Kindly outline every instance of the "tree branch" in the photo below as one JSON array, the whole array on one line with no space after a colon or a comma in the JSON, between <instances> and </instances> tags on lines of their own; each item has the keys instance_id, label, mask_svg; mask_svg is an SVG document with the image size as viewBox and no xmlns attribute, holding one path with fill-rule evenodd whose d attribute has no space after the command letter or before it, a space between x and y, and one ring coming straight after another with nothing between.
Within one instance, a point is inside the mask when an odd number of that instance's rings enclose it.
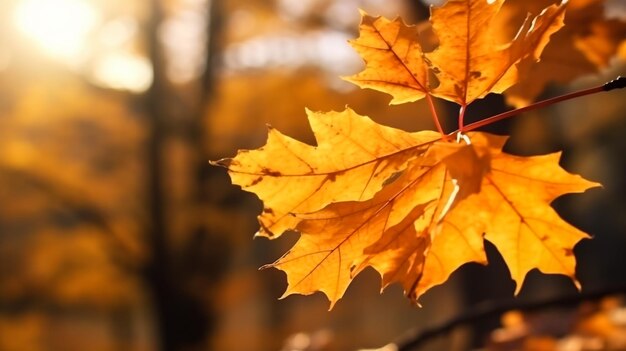
<instances>
[{"instance_id":1,"label":"tree branch","mask_svg":"<svg viewBox=\"0 0 626 351\"><path fill-rule=\"evenodd\" d=\"M550 307L561 307L572 306L584 301L591 301L598 300L607 296L619 294L626 294L626 285L618 285L596 290L562 296L558 296L550 299L531 301L523 301L516 299L509 299L502 301L487 301L474 307L469 309L456 317L445 322L421 329L410 330L396 342L389 344L377 350L411 351L418 348L431 339L440 335L445 334L464 324L473 323L489 317L497 316L511 310L530 311L534 311L544 309Z\"/></svg>"}]
</instances>

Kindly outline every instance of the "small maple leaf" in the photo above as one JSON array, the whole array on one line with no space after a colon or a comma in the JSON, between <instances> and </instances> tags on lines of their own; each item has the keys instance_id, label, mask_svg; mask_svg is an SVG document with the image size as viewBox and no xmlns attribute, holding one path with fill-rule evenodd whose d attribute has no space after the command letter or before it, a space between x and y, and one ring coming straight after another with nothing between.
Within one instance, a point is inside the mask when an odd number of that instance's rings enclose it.
<instances>
[{"instance_id":1,"label":"small maple leaf","mask_svg":"<svg viewBox=\"0 0 626 351\"><path fill-rule=\"evenodd\" d=\"M564 3L547 7L541 14L532 19L528 17L513 40L505 45L498 44L498 38L502 35L494 25L494 20L505 0L497 0L492 2L473 0L450 0L443 7L433 9L431 19L434 29L440 39L440 46L432 53L427 55L429 60L435 68L440 84L432 93L436 96L456 102L461 105L468 105L477 98L481 98L491 92L500 93L517 82L518 74L516 64L523 59L537 60L551 35L562 27L565 7ZM454 27L448 24L455 23Z\"/></svg>"},{"instance_id":2,"label":"small maple leaf","mask_svg":"<svg viewBox=\"0 0 626 351\"><path fill-rule=\"evenodd\" d=\"M484 177L480 194L476 194L476 202L482 204L475 211L482 213L479 222L483 222L487 239L497 247L511 271L512 277L517 284L516 293L520 290L526 273L535 267L545 273L557 273L566 275L575 281L575 259L573 255L573 247L580 239L589 238L586 234L562 220L549 204L562 194L582 192L600 184L586 180L579 176L568 173L559 166L560 152L540 156L522 157L493 152L491 156L490 170ZM496 143L504 144L505 137L492 137Z\"/></svg>"},{"instance_id":3,"label":"small maple leaf","mask_svg":"<svg viewBox=\"0 0 626 351\"><path fill-rule=\"evenodd\" d=\"M417 297L429 288L443 282L453 271L472 257L481 257L475 253L476 245L469 245L470 238L485 232L485 238L494 244L503 257L509 268L518 294L526 274L534 267L545 273L555 273L567 275L578 285L575 276L575 260L572 248L587 235L561 219L550 204L555 198L568 193L578 193L601 185L567 172L559 166L560 152L546 155L527 157L514 156L500 151L507 138L483 133L470 133L473 146L488 150L489 164L481 178L480 191L470 194L446 215L434 232L435 237L429 254L436 256L431 265L427 259L424 270L424 277L413 293ZM450 253L451 243L461 243L460 249ZM431 269L437 273L431 275ZM463 240L454 239L461 236Z\"/></svg>"},{"instance_id":4,"label":"small maple leaf","mask_svg":"<svg viewBox=\"0 0 626 351\"><path fill-rule=\"evenodd\" d=\"M366 63L366 67L362 72L344 79L364 88L368 88L389 93L392 97L391 104L400 104L415 101L425 97L429 90L428 67L425 60L420 42L420 34L416 26L407 26L401 19L397 18L392 21L382 17L372 17L361 11L360 37L349 42L353 47L364 59Z\"/></svg>"}]
</instances>

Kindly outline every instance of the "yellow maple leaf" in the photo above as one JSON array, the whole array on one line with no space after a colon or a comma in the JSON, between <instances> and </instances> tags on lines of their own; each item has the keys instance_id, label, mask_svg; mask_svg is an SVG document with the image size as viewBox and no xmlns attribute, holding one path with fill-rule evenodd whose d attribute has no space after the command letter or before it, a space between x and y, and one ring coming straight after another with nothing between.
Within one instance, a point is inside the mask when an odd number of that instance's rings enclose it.
<instances>
[{"instance_id":1,"label":"yellow maple leaf","mask_svg":"<svg viewBox=\"0 0 626 351\"><path fill-rule=\"evenodd\" d=\"M447 214L431 234L434 238L430 252L434 259L425 263L424 276L413 293L417 298L430 287L443 283L450 274L463 263L472 261L481 262L480 256L475 253L476 245L468 245L478 234L485 233L485 238L494 244L503 257L516 284L516 294L520 290L525 276L531 269L536 268L545 273L563 274L571 278L578 287L575 277L575 259L573 249L577 242L589 236L560 218L550 204L556 198L564 194L581 192L600 185L568 172L559 166L560 153L528 157L515 156L500 151L507 138L484 133L470 133L474 147L481 145L489 150L489 165L481 179L480 191L469 195Z\"/></svg>"},{"instance_id":2,"label":"yellow maple leaf","mask_svg":"<svg viewBox=\"0 0 626 351\"><path fill-rule=\"evenodd\" d=\"M530 157L522 157L501 153L492 155L490 170L484 177L480 194L476 195L476 202L482 204L476 210L485 216L482 220L485 227L486 238L498 248L511 272L512 277L517 284L516 293L520 290L526 273L536 267L542 272L564 274L575 280L575 258L573 254L573 248L576 242L589 236L562 220L549 204L556 198L564 194L581 192L600 185L567 172L558 165L561 152ZM504 145L504 138L500 137L500 142Z\"/></svg>"},{"instance_id":3,"label":"yellow maple leaf","mask_svg":"<svg viewBox=\"0 0 626 351\"><path fill-rule=\"evenodd\" d=\"M433 169L438 175L430 184L434 191L426 205L408 230L382 233L375 243L365 249L365 258L361 260L355 272L359 272L369 265L381 273L383 289L396 281L403 286L405 293L414 302L428 289L445 281L453 271L465 263L472 262L487 263L482 241L482 233L477 224L470 220L462 223L463 227L457 226L455 222L448 220L450 211L460 206L468 207L463 200L480 191L482 176L488 168L489 157L488 150L485 145L473 146L463 146L459 144L443 143L433 147L443 147L446 152L440 153L439 162ZM471 219L475 217L473 210L463 212L455 211L456 216ZM403 188L402 192L421 194L425 190L421 187ZM457 218L458 223L462 222L462 218Z\"/></svg>"},{"instance_id":4,"label":"yellow maple leaf","mask_svg":"<svg viewBox=\"0 0 626 351\"><path fill-rule=\"evenodd\" d=\"M366 68L358 74L344 78L364 88L370 88L391 94L391 104L399 104L418 100L429 94L465 105L492 92L500 93L514 84L518 76L516 65L523 59L537 60L552 34L562 27L565 4L549 6L539 15L534 18L527 18L512 41L503 45L499 41L501 34L493 24L504 0L489 1L481 0L449 0L441 7L432 9L431 22L439 41L439 46L432 53L423 53L418 27L405 25L400 19L390 20L380 17L373 17L363 14L359 37L350 43L366 62ZM434 88L428 73L433 73L439 85Z\"/></svg>"},{"instance_id":5,"label":"yellow maple leaf","mask_svg":"<svg viewBox=\"0 0 626 351\"><path fill-rule=\"evenodd\" d=\"M407 295L414 301L431 287L443 283L455 269L468 262L486 262L483 244L483 233L502 253L519 287L529 269L537 268L547 273L560 273L574 278L574 259L572 252L575 243L587 236L562 220L550 206L551 201L562 194L582 191L597 184L568 173L558 166L559 154L531 157L518 157L501 152L505 138L482 133L470 133L472 144L467 146L440 141L435 143L421 156L414 157L405 171L368 201L338 202L305 217L296 228L302 235L291 250L270 266L287 273L288 287L283 297L294 293L305 294L321 291L329 298L332 307L341 297L354 277L369 265L381 273L383 288L394 282L402 284Z\"/></svg>"},{"instance_id":6,"label":"yellow maple leaf","mask_svg":"<svg viewBox=\"0 0 626 351\"><path fill-rule=\"evenodd\" d=\"M505 45L499 44L502 34L494 24L494 20L505 0L486 1L480 0L450 0L443 6L432 10L431 21L440 42L439 48L426 56L433 66L441 84L434 90L434 95L446 99L456 102L461 105L468 105L477 98L481 98L491 92L500 93L517 82L518 75L516 66L524 57L534 61L538 59L550 36L563 26L564 4L549 6L539 15L533 19L527 18L513 40Z\"/></svg>"},{"instance_id":7,"label":"yellow maple leaf","mask_svg":"<svg viewBox=\"0 0 626 351\"><path fill-rule=\"evenodd\" d=\"M317 147L305 144L282 134L270 127L266 145L256 150L240 150L235 158L221 160L214 163L226 167L234 184L238 184L246 191L254 192L264 203L263 213L259 217L261 228L257 235L269 237L278 237L286 230L295 228L299 221L298 214L314 212L333 202L366 200L372 197L393 174L403 169L410 157L423 153L431 142L439 139L440 134L430 131L410 133L377 124L367 117L361 116L349 109L339 112L322 113L307 111L310 124L318 143Z\"/></svg>"},{"instance_id":8,"label":"yellow maple leaf","mask_svg":"<svg viewBox=\"0 0 626 351\"><path fill-rule=\"evenodd\" d=\"M420 41L419 29L415 26L407 26L401 19L397 18L391 21L383 17L372 17L362 12L362 21L360 25L360 36L355 40L350 41L351 46L365 59L366 67L361 73L343 79L354 83L363 88L368 88L389 93L392 97L391 104L400 104L415 101L425 97L429 89L428 67L425 62Z\"/></svg>"},{"instance_id":9,"label":"yellow maple leaf","mask_svg":"<svg viewBox=\"0 0 626 351\"><path fill-rule=\"evenodd\" d=\"M438 160L437 152L426 152L423 157L415 158L396 180L386 186L370 200L364 201L337 202L320 211L307 215L296 229L301 235L299 240L288 253L270 266L275 267L286 272L289 285L284 296L295 293L308 294L318 291L324 292L331 302L331 306L342 296L353 277L364 267L358 267L367 256L366 249L383 238L401 238L405 235L414 233L414 222L424 215L426 208L441 195L446 176L445 168ZM404 248L419 255L410 241L406 239ZM385 258L383 264L394 266L393 260Z\"/></svg>"},{"instance_id":10,"label":"yellow maple leaf","mask_svg":"<svg viewBox=\"0 0 626 351\"><path fill-rule=\"evenodd\" d=\"M290 228L300 233L300 237L291 249L275 262L263 267L273 267L286 272L288 286L283 296L321 292L329 298L331 308L343 295L354 277L367 267L372 267L381 274L383 288L393 283L400 283L409 299L416 300L431 287L445 282L456 269L468 262L487 263L482 239L490 240L501 253L519 290L527 273L536 267L542 272L563 274L575 280L574 246L587 235L562 220L549 204L563 194L581 192L598 185L565 171L558 164L560 153L529 157L512 156L501 151L506 138L478 132L458 134L456 143L441 131L409 133L377 124L347 108L340 112L319 113L307 112L318 146L307 145L270 129L266 145L256 150L240 150L236 157L213 163L227 167L233 183L257 195L264 203L258 235L274 238ZM431 95L458 103L463 107L491 92L501 92L515 84L521 74L539 59L552 34L562 27L566 1L545 7L537 16L526 16L512 40L503 40L494 21L505 0L449 0L445 5L432 11L432 28L438 36L439 46L433 51L424 53L418 28L407 26L401 21L363 15L359 38L350 42L366 61L365 70L347 79L360 86L390 93L393 103L406 103L425 97L432 103ZM436 84L430 84L431 75L436 77ZM463 130L462 111L459 130Z\"/></svg>"}]
</instances>

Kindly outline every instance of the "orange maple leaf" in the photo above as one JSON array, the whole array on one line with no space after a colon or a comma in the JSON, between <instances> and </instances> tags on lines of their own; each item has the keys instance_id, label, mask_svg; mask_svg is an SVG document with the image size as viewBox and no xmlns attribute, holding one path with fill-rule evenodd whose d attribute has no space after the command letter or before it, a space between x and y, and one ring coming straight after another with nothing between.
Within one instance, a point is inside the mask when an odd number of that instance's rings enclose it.
<instances>
[{"instance_id":1,"label":"orange maple leaf","mask_svg":"<svg viewBox=\"0 0 626 351\"><path fill-rule=\"evenodd\" d=\"M528 17L513 40L504 46L497 42L503 34L494 25L494 20L505 0L498 0L491 2L479 0L457 0L447 2L445 6L433 9L431 19L434 29L440 40L440 46L432 53L427 55L441 84L434 91L435 96L450 100L462 105L468 105L477 98L481 98L491 92L500 93L507 89L517 82L518 76L516 65L523 59L537 61L550 36L563 26L565 3L550 6L532 20ZM456 23L451 28L448 23Z\"/></svg>"},{"instance_id":2,"label":"orange maple leaf","mask_svg":"<svg viewBox=\"0 0 626 351\"><path fill-rule=\"evenodd\" d=\"M520 290L525 276L531 269L536 268L545 273L555 273L567 275L579 286L575 278L575 261L573 249L577 242L589 236L560 218L550 204L555 198L568 193L578 193L601 185L567 172L559 166L560 152L545 155L529 157L514 156L500 151L507 138L483 133L470 133L474 147L488 148L489 164L482 178L479 192L471 194L445 216L435 233L443 243L453 241L444 237L462 235L466 238L477 233L485 233L485 238L494 244L503 257L516 284L516 294ZM430 254L438 256L432 266L437 272L436 266L442 267L440 272L431 277L425 276L430 267L426 262L424 277L416 289L416 297L432 286L443 282L447 276L474 254L467 251L462 240L454 241L462 244L460 252L450 253L450 245L438 245L435 238Z\"/></svg>"},{"instance_id":3,"label":"orange maple leaf","mask_svg":"<svg viewBox=\"0 0 626 351\"><path fill-rule=\"evenodd\" d=\"M309 294L318 291L324 292L331 302L331 306L342 296L353 277L360 271L359 262L369 256L366 250L384 238L392 238L394 242L403 242L409 254L419 254L419 250L415 250L421 243L413 245L412 240L402 240L404 236L417 237L413 223L421 218L429 204L441 196L446 177L445 168L434 154L428 151L424 156L413 160L406 170L395 180L380 191L370 200L333 203L323 210L305 216L296 229L301 235L300 239L286 255L270 266L286 271L289 286L284 296L294 293ZM383 264L396 265L391 259L385 258Z\"/></svg>"},{"instance_id":4,"label":"orange maple leaf","mask_svg":"<svg viewBox=\"0 0 626 351\"><path fill-rule=\"evenodd\" d=\"M420 35L417 27L404 24L401 19L397 18L392 21L382 17L372 17L362 12L362 21L360 27L360 37L349 42L353 47L365 60L367 66L361 73L343 78L363 88L368 88L389 93L392 97L391 104L400 104L419 100L426 96L430 88L427 66L420 42Z\"/></svg>"},{"instance_id":5,"label":"orange maple leaf","mask_svg":"<svg viewBox=\"0 0 626 351\"><path fill-rule=\"evenodd\" d=\"M516 65L523 59L537 60L552 34L562 27L565 4L548 6L541 14L532 19L528 18L522 25L517 35L510 43L500 44L501 34L493 23L504 0L490 2L483 0L449 0L443 7L433 9L431 17L432 26L439 39L439 45L431 54L423 52L417 27L407 26L399 19L391 21L381 17L374 18L363 13L359 38L350 43L366 62L366 70L345 79L365 88L375 89L390 94L393 98L390 103L396 104L419 100L429 94L465 105L492 92L500 93L514 84L517 79ZM435 86L429 79L429 72L435 75L439 84Z\"/></svg>"},{"instance_id":6,"label":"orange maple leaf","mask_svg":"<svg viewBox=\"0 0 626 351\"><path fill-rule=\"evenodd\" d=\"M409 157L423 153L430 142L439 139L439 134L431 131L410 133L377 124L370 119L359 115L349 108L341 112L322 113L307 111L311 127L318 142L317 147L305 144L282 134L273 128L269 128L267 144L259 150L240 150L235 158L221 160L213 164L227 166L233 183L241 186L244 190L256 193L264 203L263 213L259 217L261 228L257 235L276 238L289 229L294 229L299 221L298 214L314 212L333 202L365 200L371 198L394 173L403 169Z\"/></svg>"},{"instance_id":7,"label":"orange maple leaf","mask_svg":"<svg viewBox=\"0 0 626 351\"><path fill-rule=\"evenodd\" d=\"M571 253L574 245L586 235L563 221L549 205L553 199L565 193L580 192L597 185L565 171L558 166L559 153L534 157L518 157L501 152L505 138L482 133L470 133L471 145L465 146L438 141L423 156L414 158L402 175L385 187L370 200L335 203L304 218L297 228L302 236L287 254L269 266L286 271L289 286L283 296L295 293L306 294L321 291L327 295L332 306L343 294L354 277L369 265L375 268L383 277L383 288L394 282L401 282L408 297L415 300L431 287L443 283L455 269L468 262L486 263L483 245L483 233L498 249L505 259L519 288L527 272L533 268L538 268L547 273L560 273L574 278L574 258Z\"/></svg>"},{"instance_id":8,"label":"orange maple leaf","mask_svg":"<svg viewBox=\"0 0 626 351\"><path fill-rule=\"evenodd\" d=\"M301 237L284 256L266 267L274 267L287 273L288 286L283 296L321 291L329 298L331 308L343 295L353 278L368 266L381 273L383 288L392 283L401 283L409 299L416 300L428 289L445 281L460 266L469 262L487 263L482 239L490 240L501 253L519 290L528 271L537 268L543 272L564 274L575 281L573 247L587 235L562 220L549 204L556 198L567 193L581 192L598 185L565 171L558 164L560 153L530 157L512 156L501 151L506 138L478 132L457 135L457 143L451 142L446 134L427 131L410 133L377 124L347 108L340 112L318 113L307 111L318 145L311 146L290 138L270 128L267 144L256 150L240 150L236 157L214 163L228 168L233 183L257 195L264 203L258 236L276 237L286 230L295 229ZM365 70L347 79L361 86L389 93L393 103L405 103L426 97L432 105L432 96L443 98L465 106L491 92L501 92L517 83L520 72L538 60L551 35L563 26L565 4L547 6L537 17L527 16L513 39L501 45L494 21L504 0L449 0L445 5L432 11L432 27L438 36L439 46L432 52L423 52L419 30L400 21L363 15L360 37L351 43L367 62ZM436 84L431 83L431 74L437 78Z\"/></svg>"}]
</instances>

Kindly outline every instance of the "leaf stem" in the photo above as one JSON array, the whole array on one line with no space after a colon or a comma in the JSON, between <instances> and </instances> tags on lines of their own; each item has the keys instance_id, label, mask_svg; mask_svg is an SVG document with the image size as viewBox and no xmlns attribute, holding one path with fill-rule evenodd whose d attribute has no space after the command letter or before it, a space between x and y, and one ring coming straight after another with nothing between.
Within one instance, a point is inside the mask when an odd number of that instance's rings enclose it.
<instances>
[{"instance_id":1,"label":"leaf stem","mask_svg":"<svg viewBox=\"0 0 626 351\"><path fill-rule=\"evenodd\" d=\"M448 135L444 132L442 127L436 110L434 104L432 97L428 92L426 95L426 99L430 108L431 114L437 129L441 135L444 141L448 140Z\"/></svg>"},{"instance_id":2,"label":"leaf stem","mask_svg":"<svg viewBox=\"0 0 626 351\"><path fill-rule=\"evenodd\" d=\"M467 106L464 102L463 106L462 104L459 111L458 124L458 131L460 132L464 132L464 117L466 110Z\"/></svg>"},{"instance_id":3,"label":"leaf stem","mask_svg":"<svg viewBox=\"0 0 626 351\"><path fill-rule=\"evenodd\" d=\"M532 110L541 108L560 102L572 99L579 97L626 87L626 77L617 77L616 79L599 86L563 95L548 99L520 108L504 112L494 116L463 126L462 127L461 115L459 118L459 129L449 134L452 135L461 131L465 132L473 130L525 112Z\"/></svg>"}]
</instances>

